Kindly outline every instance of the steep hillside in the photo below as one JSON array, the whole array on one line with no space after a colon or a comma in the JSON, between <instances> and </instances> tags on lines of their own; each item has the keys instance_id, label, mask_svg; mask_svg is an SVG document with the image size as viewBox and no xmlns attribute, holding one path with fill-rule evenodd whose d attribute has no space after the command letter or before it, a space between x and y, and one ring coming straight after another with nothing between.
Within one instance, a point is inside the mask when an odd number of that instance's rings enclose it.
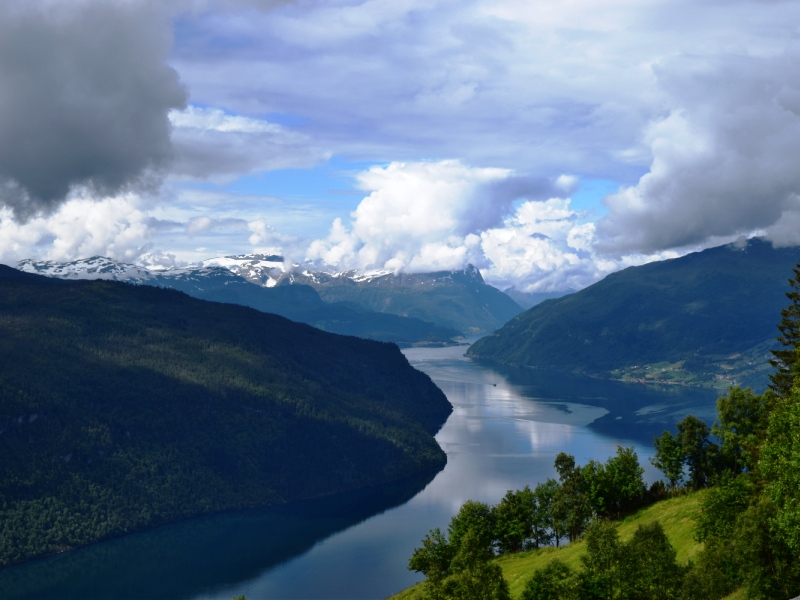
<instances>
[{"instance_id":1,"label":"steep hillside","mask_svg":"<svg viewBox=\"0 0 800 600\"><path fill-rule=\"evenodd\" d=\"M761 389L766 385L769 353L777 333L774 318L787 303L788 276L800 258L800 248L776 249L763 240L753 239L744 247L728 245L674 259L622 270L579 292L558 299L546 301L517 316L498 331L476 342L468 351L469 356L510 364L640 380L656 380L725 387L735 382Z\"/></svg>"},{"instance_id":2,"label":"steep hillside","mask_svg":"<svg viewBox=\"0 0 800 600\"><path fill-rule=\"evenodd\" d=\"M432 437L452 409L427 376L413 369L395 345L334 335L245 307L201 301L175 291L113 282L53 280L0 267L0 565L66 549L132 530L207 512L284 502L395 480L443 466L446 458Z\"/></svg>"},{"instance_id":3,"label":"steep hillside","mask_svg":"<svg viewBox=\"0 0 800 600\"><path fill-rule=\"evenodd\" d=\"M476 334L489 332L497 328L523 310L515 301L499 290L485 283L479 271L471 265L462 271L410 274L402 273L396 274L384 273L373 276L348 276L317 273L303 275L291 274L293 281L314 287L326 302L349 302L374 311L416 318L460 331L465 334Z\"/></svg>"},{"instance_id":4,"label":"steep hillside","mask_svg":"<svg viewBox=\"0 0 800 600\"><path fill-rule=\"evenodd\" d=\"M511 298L524 309L528 309L541 303L546 300L559 298L574 292L574 290L551 292L523 292L511 287L502 291Z\"/></svg>"}]
</instances>

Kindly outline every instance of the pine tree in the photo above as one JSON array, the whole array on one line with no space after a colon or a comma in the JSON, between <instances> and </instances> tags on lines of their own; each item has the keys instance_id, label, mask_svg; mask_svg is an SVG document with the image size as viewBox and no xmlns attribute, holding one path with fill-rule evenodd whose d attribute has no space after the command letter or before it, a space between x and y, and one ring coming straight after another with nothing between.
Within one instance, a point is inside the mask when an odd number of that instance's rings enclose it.
<instances>
[{"instance_id":1,"label":"pine tree","mask_svg":"<svg viewBox=\"0 0 800 600\"><path fill-rule=\"evenodd\" d=\"M782 319L778 327L780 334L777 339L784 349L772 350L773 358L769 363L777 369L770 377L771 382L770 386L780 397L785 398L790 394L793 380L792 368L797 359L796 349L800 347L800 263L793 269L794 277L788 281L791 289L786 295L791 302L781 313Z\"/></svg>"}]
</instances>

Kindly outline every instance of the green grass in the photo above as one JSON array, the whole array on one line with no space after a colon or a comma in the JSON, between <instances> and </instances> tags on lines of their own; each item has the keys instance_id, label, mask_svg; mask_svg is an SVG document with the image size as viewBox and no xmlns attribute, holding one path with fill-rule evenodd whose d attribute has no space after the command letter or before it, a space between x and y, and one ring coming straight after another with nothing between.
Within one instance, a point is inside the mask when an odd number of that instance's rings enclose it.
<instances>
[{"instance_id":1,"label":"green grass","mask_svg":"<svg viewBox=\"0 0 800 600\"><path fill-rule=\"evenodd\" d=\"M695 540L695 524L694 517L700 512L700 504L706 491L701 491L661 501L640 510L634 514L619 521L620 538L625 541L631 538L638 527L659 520L677 553L677 559L680 564L685 564L696 557L697 553L702 549L702 545ZM496 559L509 585L512 597L519 598L527 581L534 571L545 566L554 558L558 558L573 568L581 568L581 558L585 553L585 542L580 541L560 548L548 548L502 556ZM394 600L414 600L420 597L421 586L415 585L394 596ZM728 600L737 600L744 598L737 593L730 596Z\"/></svg>"}]
</instances>

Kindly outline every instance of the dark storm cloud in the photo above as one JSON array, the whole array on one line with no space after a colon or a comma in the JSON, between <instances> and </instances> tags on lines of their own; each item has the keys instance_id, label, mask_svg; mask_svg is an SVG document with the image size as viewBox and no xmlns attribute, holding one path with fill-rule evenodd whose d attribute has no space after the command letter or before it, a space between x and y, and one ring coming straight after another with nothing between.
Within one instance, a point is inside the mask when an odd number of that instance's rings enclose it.
<instances>
[{"instance_id":1,"label":"dark storm cloud","mask_svg":"<svg viewBox=\"0 0 800 600\"><path fill-rule=\"evenodd\" d=\"M577 188L577 178L558 178L554 181L544 177L522 176L511 176L488 184L489 196L495 201L506 202L524 198L528 200L546 200L553 197L562 197L571 193Z\"/></svg>"},{"instance_id":2,"label":"dark storm cloud","mask_svg":"<svg viewBox=\"0 0 800 600\"><path fill-rule=\"evenodd\" d=\"M154 183L171 158L169 110L185 106L187 96L176 72L165 62L172 41L165 21L161 21L152 6L90 2L38 5L7 3L0 10L0 187L0 202L10 207L19 219L53 211L74 187L81 186L98 195Z\"/></svg>"}]
</instances>

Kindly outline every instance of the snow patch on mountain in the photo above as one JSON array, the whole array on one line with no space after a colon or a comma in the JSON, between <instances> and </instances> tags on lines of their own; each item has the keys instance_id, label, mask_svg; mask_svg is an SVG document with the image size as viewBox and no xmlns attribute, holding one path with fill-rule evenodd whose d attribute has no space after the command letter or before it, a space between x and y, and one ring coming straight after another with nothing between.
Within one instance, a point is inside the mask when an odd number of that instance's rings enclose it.
<instances>
[{"instance_id":1,"label":"snow patch on mountain","mask_svg":"<svg viewBox=\"0 0 800 600\"><path fill-rule=\"evenodd\" d=\"M265 287L274 287L290 269L287 266L283 257L275 255L250 254L246 255L227 256L208 259L201 263L205 267L213 266L226 268L236 274L252 282Z\"/></svg>"},{"instance_id":2,"label":"snow patch on mountain","mask_svg":"<svg viewBox=\"0 0 800 600\"><path fill-rule=\"evenodd\" d=\"M27 259L18 262L17 267L21 271L63 279L100 279L122 281L138 284L164 285L164 279L191 281L197 283L210 279L223 280L227 276L237 276L257 285L270 288L280 284L307 284L318 286L349 280L356 284L366 284L382 278L390 279L398 275L392 271L383 269L364 272L352 270L342 272L318 270L305 265L289 264L280 256L272 255L250 254L246 255L225 256L208 259L197 265L168 268L150 268L121 262L105 257L97 256L65 263ZM433 280L450 279L457 274L477 282L483 282L480 272L470 264L465 270L456 272L443 272L410 276L419 283L433 283Z\"/></svg>"},{"instance_id":3,"label":"snow patch on mountain","mask_svg":"<svg viewBox=\"0 0 800 600\"><path fill-rule=\"evenodd\" d=\"M52 261L35 261L31 259L25 259L17 262L17 268L24 272L37 274L60 279L89 279L93 280L97 279L123 281L149 280L154 276L147 268L119 262L102 256L94 256L89 258L63 263Z\"/></svg>"}]
</instances>

